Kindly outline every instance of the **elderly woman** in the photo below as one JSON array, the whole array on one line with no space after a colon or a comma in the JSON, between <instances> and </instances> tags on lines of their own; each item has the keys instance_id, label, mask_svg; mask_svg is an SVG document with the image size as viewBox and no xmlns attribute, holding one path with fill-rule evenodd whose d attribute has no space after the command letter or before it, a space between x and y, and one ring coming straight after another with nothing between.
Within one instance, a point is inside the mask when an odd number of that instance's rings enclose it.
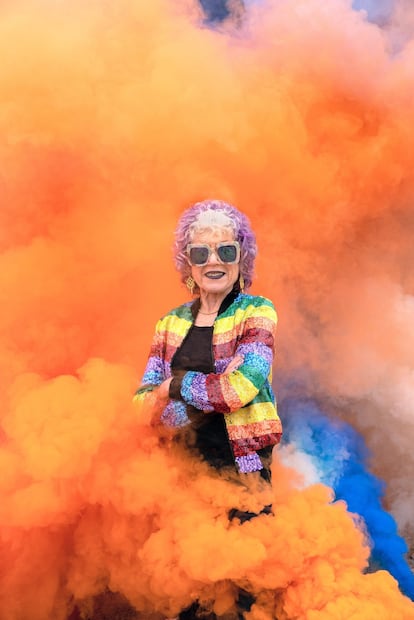
<instances>
[{"instance_id":1,"label":"elderly woman","mask_svg":"<svg viewBox=\"0 0 414 620\"><path fill-rule=\"evenodd\" d=\"M158 321L142 383L135 396L140 399L152 391L159 405L160 424L176 428L178 433L187 437L188 448L216 469L232 468L242 476L258 471L265 481L270 482L270 466L272 447L280 441L282 430L271 385L274 337L277 319L273 305L268 299L245 293L251 284L256 248L255 238L247 218L233 206L218 200L207 200L196 204L183 213L176 230L175 261L181 277L194 299L171 311ZM237 518L242 522L258 515L235 509L228 514L230 519ZM180 618L198 617L196 604L192 609L181 613ZM271 513L271 506L265 506L261 512Z\"/></svg>"}]
</instances>

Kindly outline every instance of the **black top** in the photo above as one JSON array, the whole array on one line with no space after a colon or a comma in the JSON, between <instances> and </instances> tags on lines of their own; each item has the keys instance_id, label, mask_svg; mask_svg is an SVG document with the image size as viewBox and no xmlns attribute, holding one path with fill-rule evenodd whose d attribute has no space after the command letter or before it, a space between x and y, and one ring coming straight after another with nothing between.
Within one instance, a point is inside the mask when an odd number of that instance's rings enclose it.
<instances>
[{"instance_id":1,"label":"black top","mask_svg":"<svg viewBox=\"0 0 414 620\"><path fill-rule=\"evenodd\" d=\"M212 348L212 339L214 326L206 327L200 327L193 324L187 336L184 340L181 346L177 351L172 361L172 369L176 369L188 371L198 371L207 374L215 371L214 366Z\"/></svg>"},{"instance_id":2,"label":"black top","mask_svg":"<svg viewBox=\"0 0 414 620\"><path fill-rule=\"evenodd\" d=\"M192 449L196 449L207 462L217 468L234 464L234 458L231 450L223 415L215 412L205 413L188 405L188 415L191 421L190 428L185 428L186 442ZM171 364L172 374L176 376L190 370L208 374L215 371L213 358L212 345L213 332L214 326L202 327L192 325L186 337L174 356ZM172 397L176 395L170 393Z\"/></svg>"}]
</instances>

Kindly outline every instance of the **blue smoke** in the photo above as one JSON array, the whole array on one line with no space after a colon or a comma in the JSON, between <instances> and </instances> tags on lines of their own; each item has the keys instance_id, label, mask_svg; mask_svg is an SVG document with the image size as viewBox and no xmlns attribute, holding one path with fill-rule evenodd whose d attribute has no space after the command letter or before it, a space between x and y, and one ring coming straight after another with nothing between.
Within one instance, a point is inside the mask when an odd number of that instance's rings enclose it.
<instances>
[{"instance_id":1,"label":"blue smoke","mask_svg":"<svg viewBox=\"0 0 414 620\"><path fill-rule=\"evenodd\" d=\"M229 16L230 12L227 2L227 0L199 0L199 4L200 4L206 16L206 21L212 23L223 21L225 19Z\"/></svg>"},{"instance_id":2,"label":"blue smoke","mask_svg":"<svg viewBox=\"0 0 414 620\"><path fill-rule=\"evenodd\" d=\"M394 0L353 0L353 8L356 10L362 10L366 11L368 20L381 26L387 25L392 15L394 7Z\"/></svg>"},{"instance_id":3,"label":"blue smoke","mask_svg":"<svg viewBox=\"0 0 414 620\"><path fill-rule=\"evenodd\" d=\"M371 544L370 572L380 569L387 570L398 582L402 592L414 601L414 576L404 556L407 551L407 546L403 538L398 535L396 523L392 516L383 509L382 502L385 485L367 470L369 454L363 439L352 427L342 421L329 419L318 407L314 401L292 400L283 402L282 406L284 429L284 443L294 444L299 450L307 454L312 460L322 482L333 488L337 500L345 500L350 512L360 515L364 520Z\"/></svg>"},{"instance_id":4,"label":"blue smoke","mask_svg":"<svg viewBox=\"0 0 414 620\"><path fill-rule=\"evenodd\" d=\"M352 6L356 10L362 10L366 12L368 20L380 26L384 26L388 23L393 12L395 0L353 0ZM207 22L214 23L222 21L228 17L230 12L228 0L198 0L205 13ZM251 5L265 2L265 0L245 0L241 5L247 8Z\"/></svg>"}]
</instances>

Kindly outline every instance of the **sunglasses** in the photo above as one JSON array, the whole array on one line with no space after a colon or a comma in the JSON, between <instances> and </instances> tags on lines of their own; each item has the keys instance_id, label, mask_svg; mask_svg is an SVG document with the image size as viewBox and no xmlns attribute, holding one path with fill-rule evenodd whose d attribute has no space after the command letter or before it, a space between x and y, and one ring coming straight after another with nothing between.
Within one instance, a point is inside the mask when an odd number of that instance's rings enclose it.
<instances>
[{"instance_id":1,"label":"sunglasses","mask_svg":"<svg viewBox=\"0 0 414 620\"><path fill-rule=\"evenodd\" d=\"M240 244L235 240L234 242L227 242L219 243L212 247L207 244L191 244L187 245L187 255L189 263L193 266L203 266L207 264L213 251L214 251L217 257L222 263L231 264L235 264L239 262L240 258Z\"/></svg>"}]
</instances>

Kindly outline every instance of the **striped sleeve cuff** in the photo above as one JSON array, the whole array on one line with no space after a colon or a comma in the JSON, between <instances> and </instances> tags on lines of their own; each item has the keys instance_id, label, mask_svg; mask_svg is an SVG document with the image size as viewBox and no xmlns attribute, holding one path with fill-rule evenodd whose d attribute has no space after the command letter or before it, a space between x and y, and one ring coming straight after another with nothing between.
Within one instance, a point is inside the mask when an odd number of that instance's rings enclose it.
<instances>
[{"instance_id":1,"label":"striped sleeve cuff","mask_svg":"<svg viewBox=\"0 0 414 620\"><path fill-rule=\"evenodd\" d=\"M254 452L247 455L241 456L235 458L236 463L241 474L242 473L248 473L258 471L263 469L263 465L259 456L256 452Z\"/></svg>"}]
</instances>

